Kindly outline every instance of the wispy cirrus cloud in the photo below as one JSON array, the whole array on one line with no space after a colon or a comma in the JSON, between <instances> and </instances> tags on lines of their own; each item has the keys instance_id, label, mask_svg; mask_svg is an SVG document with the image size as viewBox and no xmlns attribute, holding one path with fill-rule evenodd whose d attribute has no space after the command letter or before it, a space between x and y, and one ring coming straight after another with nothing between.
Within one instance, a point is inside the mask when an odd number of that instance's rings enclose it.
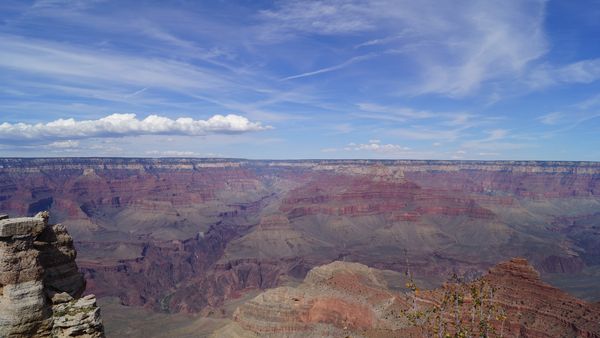
<instances>
[{"instance_id":1,"label":"wispy cirrus cloud","mask_svg":"<svg viewBox=\"0 0 600 338\"><path fill-rule=\"evenodd\" d=\"M519 138L511 134L509 130L503 129L493 129L487 131L487 136L482 138L466 141L461 144L461 148L470 150L485 151L480 153L485 153L510 150L514 150L536 146L534 143L521 141L519 143Z\"/></svg>"},{"instance_id":2,"label":"wispy cirrus cloud","mask_svg":"<svg viewBox=\"0 0 600 338\"><path fill-rule=\"evenodd\" d=\"M396 40L409 36L410 32L409 30L406 30L394 35L381 38L374 39L363 42L354 46L355 49L361 48L387 44Z\"/></svg>"},{"instance_id":3,"label":"wispy cirrus cloud","mask_svg":"<svg viewBox=\"0 0 600 338\"><path fill-rule=\"evenodd\" d=\"M401 50L401 56L397 56L397 63L409 66L410 86L404 86L404 91L413 95L438 94L454 97L462 97L475 93L486 81L510 78L518 78L528 64L544 55L548 50L543 24L545 9L545 1L510 1L481 3L466 1L462 2L442 3L435 1L401 1L379 0L370 1L339 0L332 2L310 1L293 1L283 2L276 8L263 11L259 17L262 21L258 32L275 42L307 35L358 35L375 32L388 37L369 39L354 46L358 48L375 47L384 49L365 57L355 55L333 65L325 66L288 77L292 79L323 74L378 56L391 56L386 50Z\"/></svg>"},{"instance_id":4,"label":"wispy cirrus cloud","mask_svg":"<svg viewBox=\"0 0 600 338\"><path fill-rule=\"evenodd\" d=\"M334 71L342 69L347 67L355 63L370 59L379 55L375 53L369 53L371 54L362 55L353 57L339 64L303 73L286 77L281 80L285 80L283 81L307 77L317 75Z\"/></svg>"},{"instance_id":5,"label":"wispy cirrus cloud","mask_svg":"<svg viewBox=\"0 0 600 338\"><path fill-rule=\"evenodd\" d=\"M596 94L582 101L577 103L575 106L580 109L587 109L600 107L600 94Z\"/></svg>"},{"instance_id":6,"label":"wispy cirrus cloud","mask_svg":"<svg viewBox=\"0 0 600 338\"><path fill-rule=\"evenodd\" d=\"M561 84L588 84L600 80L600 58L592 59L583 60L561 66L557 66L548 64L543 64L536 68L532 69L527 78L527 82L533 89L538 89Z\"/></svg>"},{"instance_id":7,"label":"wispy cirrus cloud","mask_svg":"<svg viewBox=\"0 0 600 338\"><path fill-rule=\"evenodd\" d=\"M386 106L374 103L365 102L357 104L359 109L365 112L378 114L384 114L389 117L393 117L394 116L402 118L411 119L420 119L431 118L443 114L436 114L432 112L423 110L417 110L407 107L398 107ZM380 116L382 115L375 115Z\"/></svg>"},{"instance_id":8,"label":"wispy cirrus cloud","mask_svg":"<svg viewBox=\"0 0 600 338\"><path fill-rule=\"evenodd\" d=\"M518 144L534 144L542 137L547 155L566 144L567 136L581 141L569 151L589 159L587 148L597 146L600 47L594 45L599 28L577 20L593 0L560 4L545 0L465 1L443 2L432 0L295 0L252 3L238 0L205 2L165 1L140 4L131 0L37 0L29 2L0 1L0 123L9 122L12 136L0 140L3 155L55 152L91 149L94 154L115 155L153 155L147 151L163 151L165 155L218 153L226 156L311 157L327 144L337 145L331 156L470 158L502 152L490 148L514 148ZM200 128L201 142L179 129L164 132L169 136L141 128L121 134L106 130L79 136L66 129L63 137L47 134L43 139L25 138L26 129L44 135L33 127L71 118L76 122L103 120L116 112L138 113L136 120L143 122L150 113L175 121L185 115L196 121L208 121L213 114L245 116L249 122L278 127L272 132L237 135ZM536 155L525 146L520 154L523 158ZM349 142L379 137L386 142ZM266 135L274 141L258 147ZM167 137L176 140L165 146ZM19 122L26 126L17 132Z\"/></svg>"},{"instance_id":9,"label":"wispy cirrus cloud","mask_svg":"<svg viewBox=\"0 0 600 338\"><path fill-rule=\"evenodd\" d=\"M465 140L481 132L481 127L496 124L502 119L494 115L488 116L460 111L440 111L417 109L402 105L385 105L369 102L356 104L360 111L350 114L355 118L379 121L379 125L386 125L386 135L405 140L416 141L433 141L436 146L446 143Z\"/></svg>"},{"instance_id":10,"label":"wispy cirrus cloud","mask_svg":"<svg viewBox=\"0 0 600 338\"><path fill-rule=\"evenodd\" d=\"M300 34L316 34L333 35L355 33L376 28L371 16L366 15L365 3L357 1L338 0L330 1L293 1L280 2L278 7L261 11L258 16L262 21L260 28L261 38L278 41L291 35Z\"/></svg>"},{"instance_id":11,"label":"wispy cirrus cloud","mask_svg":"<svg viewBox=\"0 0 600 338\"><path fill-rule=\"evenodd\" d=\"M64 81L70 81L78 83L92 83L98 85L116 84L129 86L161 88L173 91L222 88L228 85L230 80L223 74L217 74L184 62L166 59L149 58L72 46L65 44L17 37L10 35L0 35L3 42L3 47L0 51L0 67L12 71L16 71L37 76L43 76L55 79L59 77Z\"/></svg>"},{"instance_id":12,"label":"wispy cirrus cloud","mask_svg":"<svg viewBox=\"0 0 600 338\"><path fill-rule=\"evenodd\" d=\"M206 120L195 120L191 118L183 117L175 119L157 115L150 115L143 119L138 119L135 114L114 114L95 120L60 119L45 123L30 124L26 123L0 123L0 140L13 141L67 140L65 141L57 141L50 144L56 148L68 148L78 144L71 139L79 139L109 137L117 137L143 135L204 135L214 133L240 133L265 130L273 128L257 122L253 122L242 116L232 114L228 115L215 115Z\"/></svg>"},{"instance_id":13,"label":"wispy cirrus cloud","mask_svg":"<svg viewBox=\"0 0 600 338\"><path fill-rule=\"evenodd\" d=\"M541 123L548 125L554 125L558 123L564 118L564 114L560 112L551 112L553 113L546 114L537 118Z\"/></svg>"}]
</instances>

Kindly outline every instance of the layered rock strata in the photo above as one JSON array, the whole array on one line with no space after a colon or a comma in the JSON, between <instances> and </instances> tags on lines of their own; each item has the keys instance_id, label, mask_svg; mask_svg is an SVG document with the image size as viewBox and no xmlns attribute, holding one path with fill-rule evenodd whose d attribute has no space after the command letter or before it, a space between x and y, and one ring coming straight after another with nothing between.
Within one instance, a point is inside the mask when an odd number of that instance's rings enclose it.
<instances>
[{"instance_id":1,"label":"layered rock strata","mask_svg":"<svg viewBox=\"0 0 600 338\"><path fill-rule=\"evenodd\" d=\"M431 279L455 271L459 274L484 272L495 263L516 256L526 257L547 279L550 274L579 275L592 280L588 274L600 266L600 162L468 161L385 161L371 160L257 161L230 159L160 159L84 158L0 159L0 213L34 215L41 210L51 210L53 222L60 222L80 241L78 263L87 276L88 291L100 296L118 297L124 305L138 305L170 312L209 312L249 290L277 286L289 278L303 278L310 268L338 260L348 260L383 269L404 271L407 255L414 273ZM590 282L589 298L597 301L600 287Z\"/></svg>"},{"instance_id":2,"label":"layered rock strata","mask_svg":"<svg viewBox=\"0 0 600 338\"><path fill-rule=\"evenodd\" d=\"M39 213L34 217L16 218L0 217L0 337L84 337L95 338L104 336L100 313L93 295L80 298L85 288L85 282L75 263L76 252L73 246L73 241L62 225L48 225L48 213Z\"/></svg>"},{"instance_id":3,"label":"layered rock strata","mask_svg":"<svg viewBox=\"0 0 600 338\"><path fill-rule=\"evenodd\" d=\"M303 283L297 287L281 287L267 291L238 307L234 314L234 322L214 333L215 337L408 337L433 336L437 329L453 336L457 333L455 328L460 326L479 336L483 326L487 336L524 337L600 337L600 308L595 304L587 303L542 282L537 271L524 259L518 258L496 265L482 278L466 284L447 284L438 289L415 293L393 290L388 286L380 271L357 263L336 262L315 268L309 272ZM488 292L482 293L480 298L476 296L483 284ZM451 290L466 290L454 298L446 296L458 294ZM451 299L448 307L442 304Z\"/></svg>"}]
</instances>

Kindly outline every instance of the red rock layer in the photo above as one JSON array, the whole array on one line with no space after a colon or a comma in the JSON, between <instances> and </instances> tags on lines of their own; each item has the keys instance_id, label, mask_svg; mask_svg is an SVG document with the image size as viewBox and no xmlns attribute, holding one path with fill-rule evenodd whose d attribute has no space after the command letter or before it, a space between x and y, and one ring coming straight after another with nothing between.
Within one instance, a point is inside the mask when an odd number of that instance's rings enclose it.
<instances>
[{"instance_id":1,"label":"red rock layer","mask_svg":"<svg viewBox=\"0 0 600 338\"><path fill-rule=\"evenodd\" d=\"M553 287L541 281L539 274L525 259L517 258L500 264L491 269L484 279L497 288L496 298L508 311L508 316L514 333L518 329L521 335L532 337L600 337L600 311L595 307Z\"/></svg>"},{"instance_id":2,"label":"red rock layer","mask_svg":"<svg viewBox=\"0 0 600 338\"><path fill-rule=\"evenodd\" d=\"M50 208L55 221L61 221L78 240L79 260L92 291L103 296L118 296L125 304L146 306L164 310L197 312L215 306L247 289L277 286L282 275L302 277L310 267L343 258L378 267L404 271L407 252L414 270L433 275L454 271L481 270L510 255L524 255L545 272L573 273L600 262L600 234L597 227L600 216L593 207L600 196L600 164L584 162L459 162L437 161L267 161L168 159L0 159L0 213L31 214Z\"/></svg>"},{"instance_id":3,"label":"red rock layer","mask_svg":"<svg viewBox=\"0 0 600 338\"><path fill-rule=\"evenodd\" d=\"M290 219L311 215L322 214L340 216L355 216L391 213L395 212L400 214L399 218L414 221L425 215L437 215L452 216L463 215L467 217L489 219L494 216L492 212L480 206L473 199L450 194L446 191L437 189L421 189L418 185L404 181L379 181L367 176L333 175L314 175L312 182L290 191L282 201L280 210L289 214Z\"/></svg>"},{"instance_id":4,"label":"red rock layer","mask_svg":"<svg viewBox=\"0 0 600 338\"><path fill-rule=\"evenodd\" d=\"M234 314L235 323L215 332L215 336L230 337L252 337L256 336L275 337L279 335L311 337L341 336L388 337L414 337L431 334L431 322L411 322L406 314L412 313L412 296L391 291L378 276L378 271L359 264L335 262L311 270L303 284L296 288L283 287L267 291L239 307ZM586 303L542 282L537 271L523 259L517 258L494 266L482 280L494 290L492 303L499 309L503 309L506 316L504 323L499 319L491 317L486 320L495 330L490 336L521 337L600 337L600 308L595 304ZM418 309L422 312L440 302L446 292L445 287L420 294L417 298ZM448 328L448 333L452 334L452 323L456 321L452 306L441 315ZM468 322L472 312L466 311L459 315L464 316L463 321ZM465 291L478 286L479 280L465 286ZM461 308L465 308L472 300L468 293ZM484 296L483 302L489 302Z\"/></svg>"}]
</instances>

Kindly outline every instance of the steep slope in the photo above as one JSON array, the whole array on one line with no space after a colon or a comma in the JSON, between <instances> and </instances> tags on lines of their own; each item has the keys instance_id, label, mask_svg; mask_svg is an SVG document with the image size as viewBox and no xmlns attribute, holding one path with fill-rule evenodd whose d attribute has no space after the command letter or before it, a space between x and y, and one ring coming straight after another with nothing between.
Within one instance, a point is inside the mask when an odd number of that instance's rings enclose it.
<instances>
[{"instance_id":1,"label":"steep slope","mask_svg":"<svg viewBox=\"0 0 600 338\"><path fill-rule=\"evenodd\" d=\"M472 334L480 332L482 323L470 321L475 309L491 314L490 309L496 309L495 316L484 317L488 336L555 337L600 337L600 309L597 305L584 302L546 284L540 280L539 275L524 259L513 259L496 266L480 279L467 284L447 284L442 288L413 295L408 293L391 290L381 276L382 272L357 263L337 262L315 268L309 272L303 283L296 288L284 287L269 290L240 306L234 314L234 322L214 333L214 337L391 337L432 336L437 328L443 328L442 332L456 333L456 323ZM452 301L449 307L442 307L445 296L454 295L454 290L466 290L460 297L460 303ZM473 295L473 290L478 291L481 285L493 292L493 296L483 295L480 299ZM482 305L476 305L474 301L480 301Z\"/></svg>"},{"instance_id":2,"label":"steep slope","mask_svg":"<svg viewBox=\"0 0 600 338\"><path fill-rule=\"evenodd\" d=\"M75 263L75 252L72 239L62 225L47 225L48 218L47 214L41 213L35 217L10 219L5 216L0 217L0 337L104 337L99 308L93 295L80 298L85 288L85 282Z\"/></svg>"},{"instance_id":3,"label":"steep slope","mask_svg":"<svg viewBox=\"0 0 600 338\"><path fill-rule=\"evenodd\" d=\"M490 270L484 278L496 291L497 300L506 308L511 319L510 326L515 326L518 318L519 331L528 336L548 336L552 337L565 336L574 336L591 337L600 336L600 309L594 305L578 299L541 281L539 274L525 259L514 259L510 261L499 264Z\"/></svg>"}]
</instances>

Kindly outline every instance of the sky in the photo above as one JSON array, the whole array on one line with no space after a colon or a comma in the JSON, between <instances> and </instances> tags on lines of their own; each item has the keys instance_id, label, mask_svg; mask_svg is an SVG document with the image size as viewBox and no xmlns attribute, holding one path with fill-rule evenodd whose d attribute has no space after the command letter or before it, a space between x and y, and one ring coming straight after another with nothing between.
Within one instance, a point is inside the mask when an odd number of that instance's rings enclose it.
<instances>
[{"instance_id":1,"label":"sky","mask_svg":"<svg viewBox=\"0 0 600 338\"><path fill-rule=\"evenodd\" d=\"M257 159L363 158L368 159L560 160L600 161L600 0L564 1L560 0L442 1L433 0L229 1L202 1L4 0L0 2L0 157L108 156L139 157L227 157Z\"/></svg>"}]
</instances>

